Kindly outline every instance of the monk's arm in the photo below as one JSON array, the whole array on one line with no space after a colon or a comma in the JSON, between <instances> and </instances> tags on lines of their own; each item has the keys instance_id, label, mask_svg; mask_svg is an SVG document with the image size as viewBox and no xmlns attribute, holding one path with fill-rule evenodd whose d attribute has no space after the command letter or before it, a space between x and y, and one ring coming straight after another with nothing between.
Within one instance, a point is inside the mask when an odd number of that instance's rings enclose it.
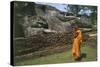
<instances>
[{"instance_id":1,"label":"monk's arm","mask_svg":"<svg viewBox=\"0 0 100 67\"><path fill-rule=\"evenodd\" d=\"M74 41L74 37L75 39L78 35L79 34L75 32L71 33L73 34L72 39L72 44Z\"/></svg>"},{"instance_id":2,"label":"monk's arm","mask_svg":"<svg viewBox=\"0 0 100 67\"><path fill-rule=\"evenodd\" d=\"M75 38L80 34L77 32L75 32L74 37Z\"/></svg>"}]
</instances>

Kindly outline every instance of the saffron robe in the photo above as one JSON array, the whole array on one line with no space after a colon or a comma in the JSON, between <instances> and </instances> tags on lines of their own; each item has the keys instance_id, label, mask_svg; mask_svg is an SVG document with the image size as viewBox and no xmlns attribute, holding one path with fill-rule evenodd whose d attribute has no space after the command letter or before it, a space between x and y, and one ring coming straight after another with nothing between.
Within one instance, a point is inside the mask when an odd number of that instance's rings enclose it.
<instances>
[{"instance_id":1,"label":"saffron robe","mask_svg":"<svg viewBox=\"0 0 100 67\"><path fill-rule=\"evenodd\" d=\"M82 33L79 29L75 31L75 33L76 37L74 37L72 45L72 56L76 59L80 57L80 47L82 40Z\"/></svg>"}]
</instances>

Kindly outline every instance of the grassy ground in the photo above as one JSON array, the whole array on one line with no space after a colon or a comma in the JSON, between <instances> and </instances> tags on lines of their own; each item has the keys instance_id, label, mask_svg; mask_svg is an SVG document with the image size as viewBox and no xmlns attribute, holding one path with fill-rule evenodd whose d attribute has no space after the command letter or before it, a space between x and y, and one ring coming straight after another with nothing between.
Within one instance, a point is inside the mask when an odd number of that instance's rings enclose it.
<instances>
[{"instance_id":1,"label":"grassy ground","mask_svg":"<svg viewBox=\"0 0 100 67\"><path fill-rule=\"evenodd\" d=\"M51 55L49 55L47 56L34 59L31 59L20 61L17 62L16 65L28 65L41 64L49 64L62 63L75 62L77 61L74 61L71 55L71 49L67 51L62 53L58 53ZM87 61L96 61L97 59L97 52L96 54L97 51L95 50L97 49L86 45L84 46L83 47L82 45L81 52L83 56L80 62Z\"/></svg>"}]
</instances>

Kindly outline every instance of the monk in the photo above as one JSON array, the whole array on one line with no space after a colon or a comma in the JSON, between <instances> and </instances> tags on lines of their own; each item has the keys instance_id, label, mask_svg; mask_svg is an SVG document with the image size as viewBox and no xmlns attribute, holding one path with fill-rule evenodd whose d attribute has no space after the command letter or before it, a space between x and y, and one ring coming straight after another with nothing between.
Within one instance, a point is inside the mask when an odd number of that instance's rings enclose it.
<instances>
[{"instance_id":1,"label":"monk","mask_svg":"<svg viewBox=\"0 0 100 67\"><path fill-rule=\"evenodd\" d=\"M74 31L73 36L72 49L72 55L75 60L81 59L80 58L80 48L82 41L82 33L78 26L76 24L73 28Z\"/></svg>"}]
</instances>

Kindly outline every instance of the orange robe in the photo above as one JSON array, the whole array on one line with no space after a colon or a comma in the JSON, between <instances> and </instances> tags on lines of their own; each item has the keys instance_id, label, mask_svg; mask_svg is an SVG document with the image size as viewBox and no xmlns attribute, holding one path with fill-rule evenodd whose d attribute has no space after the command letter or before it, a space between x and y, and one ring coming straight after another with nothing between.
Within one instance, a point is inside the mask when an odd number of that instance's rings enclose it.
<instances>
[{"instance_id":1,"label":"orange robe","mask_svg":"<svg viewBox=\"0 0 100 67\"><path fill-rule=\"evenodd\" d=\"M82 33L79 29L76 31L77 35L78 36L74 37L74 38L72 46L72 56L76 59L80 57L80 47L82 40ZM76 35L76 34L75 33L75 35Z\"/></svg>"}]
</instances>

